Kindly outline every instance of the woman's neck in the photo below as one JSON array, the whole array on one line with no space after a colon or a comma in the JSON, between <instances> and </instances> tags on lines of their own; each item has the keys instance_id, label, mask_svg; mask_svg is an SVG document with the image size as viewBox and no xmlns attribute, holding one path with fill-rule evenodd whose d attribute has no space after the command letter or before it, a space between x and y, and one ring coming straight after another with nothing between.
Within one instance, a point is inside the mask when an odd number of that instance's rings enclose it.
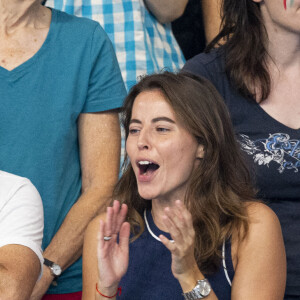
<instances>
[{"instance_id":1,"label":"woman's neck","mask_svg":"<svg viewBox=\"0 0 300 300\"><path fill-rule=\"evenodd\" d=\"M275 23L268 14L262 10L263 18L268 37L268 41L267 50L270 57L268 64L271 66L275 64L277 68L281 71L295 67L299 69L300 65L300 32L294 31L290 29L286 28Z\"/></svg>"},{"instance_id":2,"label":"woman's neck","mask_svg":"<svg viewBox=\"0 0 300 300\"><path fill-rule=\"evenodd\" d=\"M268 53L270 56L269 65L275 64L277 68L281 71L283 71L291 68L295 68L296 70L300 70L300 38L299 40L300 34L296 37L294 33L288 34L283 34L271 32L269 35Z\"/></svg>"},{"instance_id":3,"label":"woman's neck","mask_svg":"<svg viewBox=\"0 0 300 300\"><path fill-rule=\"evenodd\" d=\"M0 34L4 33L8 35L13 32L19 28L31 26L35 26L41 18L43 14L43 8L40 0L0 0Z\"/></svg>"},{"instance_id":4,"label":"woman's neck","mask_svg":"<svg viewBox=\"0 0 300 300\"><path fill-rule=\"evenodd\" d=\"M161 230L166 232L170 232L169 231L163 220L163 216L165 215L164 209L167 207L168 207L172 208L175 204L175 200L173 201L167 200L169 201L158 199L154 199L156 200L152 200L152 208L151 212L155 225Z\"/></svg>"}]
</instances>

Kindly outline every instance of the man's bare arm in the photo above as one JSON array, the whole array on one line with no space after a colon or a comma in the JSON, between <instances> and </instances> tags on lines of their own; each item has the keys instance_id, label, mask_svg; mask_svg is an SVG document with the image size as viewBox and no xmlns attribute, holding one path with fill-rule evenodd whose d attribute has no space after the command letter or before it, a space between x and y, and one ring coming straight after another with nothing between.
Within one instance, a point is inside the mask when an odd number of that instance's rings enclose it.
<instances>
[{"instance_id":1,"label":"man's bare arm","mask_svg":"<svg viewBox=\"0 0 300 300\"><path fill-rule=\"evenodd\" d=\"M54 236L51 242L44 252L44 257L60 265L64 270L79 258L82 252L83 239L85 230L90 221L103 209L106 207L111 197L113 189L118 178L119 168L120 146L120 129L118 115L116 112L106 112L104 113L88 113L80 115L78 124L82 178L82 194L78 200L73 206L67 215L57 234ZM46 292L53 279L48 267L44 267L44 274L42 279L37 284L32 295L31 299L41 299L42 295Z\"/></svg>"},{"instance_id":2,"label":"man's bare arm","mask_svg":"<svg viewBox=\"0 0 300 300\"><path fill-rule=\"evenodd\" d=\"M212 41L215 36L219 33L221 22L221 11L220 13L221 8L222 0L202 0L202 6L204 25L206 40L207 44Z\"/></svg>"},{"instance_id":3,"label":"man's bare arm","mask_svg":"<svg viewBox=\"0 0 300 300\"><path fill-rule=\"evenodd\" d=\"M40 262L36 254L32 250L25 246L21 245L7 245L0 248L0 300L27 300L29 297L37 280L40 270Z\"/></svg>"}]
</instances>

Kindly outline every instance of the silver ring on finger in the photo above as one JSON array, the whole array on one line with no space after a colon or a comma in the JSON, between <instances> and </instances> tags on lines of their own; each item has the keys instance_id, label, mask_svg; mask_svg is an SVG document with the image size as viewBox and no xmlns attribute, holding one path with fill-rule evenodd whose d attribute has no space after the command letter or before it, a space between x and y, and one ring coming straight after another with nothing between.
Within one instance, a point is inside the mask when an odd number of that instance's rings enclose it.
<instances>
[{"instance_id":1,"label":"silver ring on finger","mask_svg":"<svg viewBox=\"0 0 300 300\"><path fill-rule=\"evenodd\" d=\"M113 237L109 236L105 236L103 237L104 241L108 241Z\"/></svg>"}]
</instances>

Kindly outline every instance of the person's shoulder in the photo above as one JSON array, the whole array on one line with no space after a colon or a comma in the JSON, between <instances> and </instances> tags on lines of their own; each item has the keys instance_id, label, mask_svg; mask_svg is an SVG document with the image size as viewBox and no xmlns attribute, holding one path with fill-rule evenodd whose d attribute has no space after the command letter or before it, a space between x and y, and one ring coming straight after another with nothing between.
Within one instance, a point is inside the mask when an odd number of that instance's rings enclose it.
<instances>
[{"instance_id":1,"label":"person's shoulder","mask_svg":"<svg viewBox=\"0 0 300 300\"><path fill-rule=\"evenodd\" d=\"M212 49L211 51L207 52L203 52L195 56L189 60L187 61L190 62L195 62L202 63L206 65L208 65L217 61L218 63L222 57L222 51L221 53L220 49Z\"/></svg>"},{"instance_id":2,"label":"person's shoulder","mask_svg":"<svg viewBox=\"0 0 300 300\"><path fill-rule=\"evenodd\" d=\"M264 224L264 226L276 226L276 225L280 227L279 221L277 216L276 215L273 210L266 205L260 202L255 202L247 204L247 216L248 214L250 228L256 224Z\"/></svg>"},{"instance_id":3,"label":"person's shoulder","mask_svg":"<svg viewBox=\"0 0 300 300\"><path fill-rule=\"evenodd\" d=\"M204 52L197 55L187 61L182 70L184 72L190 72L197 75L206 77L207 78L213 82L217 74L222 74L223 76L224 70L224 65L223 50L219 48L215 48L217 49L213 49L209 52L208 53Z\"/></svg>"},{"instance_id":4,"label":"person's shoulder","mask_svg":"<svg viewBox=\"0 0 300 300\"><path fill-rule=\"evenodd\" d=\"M24 177L18 176L4 171L0 171L0 193L1 203L4 204L4 202L10 201L14 200L14 203L18 198L18 203L23 202L27 202L34 203L34 205L39 204L42 206L41 198L39 193L35 187L29 179Z\"/></svg>"},{"instance_id":5,"label":"person's shoulder","mask_svg":"<svg viewBox=\"0 0 300 300\"><path fill-rule=\"evenodd\" d=\"M67 33L69 36L74 38L78 37L82 39L86 38L93 38L94 32L99 32L101 35L106 36L105 32L99 23L93 20L84 17L80 17L69 14L65 12L59 11L61 10L52 9L52 17L55 23L62 25L61 32Z\"/></svg>"},{"instance_id":6,"label":"person's shoulder","mask_svg":"<svg viewBox=\"0 0 300 300\"><path fill-rule=\"evenodd\" d=\"M207 67L211 66L209 65L219 66L221 67L223 59L223 50L220 48L215 48L208 52L203 52L195 56L187 61L183 69L188 69L186 68L195 65L203 65Z\"/></svg>"},{"instance_id":7,"label":"person's shoulder","mask_svg":"<svg viewBox=\"0 0 300 300\"><path fill-rule=\"evenodd\" d=\"M283 299L286 277L286 259L283 239L280 224L276 215L269 207L261 203L247 203L248 224L249 226L246 236L242 239L236 239L236 246L233 244L233 256L236 260L234 281L232 287L232 298L237 299L253 299L259 297L259 299Z\"/></svg>"},{"instance_id":8,"label":"person's shoulder","mask_svg":"<svg viewBox=\"0 0 300 300\"><path fill-rule=\"evenodd\" d=\"M75 26L81 26L95 28L99 23L90 19L84 17L80 17L52 8L52 14L53 18L60 22L67 23L63 25L65 25L69 24Z\"/></svg>"},{"instance_id":9,"label":"person's shoulder","mask_svg":"<svg viewBox=\"0 0 300 300\"><path fill-rule=\"evenodd\" d=\"M237 247L239 243L244 244L251 244L256 238L260 239L261 237L263 240L265 235L268 239L270 233L275 230L281 234L281 228L279 220L273 210L263 203L258 201L254 201L252 202L246 202L245 205L247 218L248 230L245 237L245 227L243 226L235 231L233 235L234 242L237 242ZM243 237L239 242L239 237Z\"/></svg>"},{"instance_id":10,"label":"person's shoulder","mask_svg":"<svg viewBox=\"0 0 300 300\"><path fill-rule=\"evenodd\" d=\"M9 173L4 171L0 171L0 190L3 191L9 191L13 188L16 189L22 185L28 185L34 187L30 180L24 177L23 177Z\"/></svg>"},{"instance_id":11,"label":"person's shoulder","mask_svg":"<svg viewBox=\"0 0 300 300\"><path fill-rule=\"evenodd\" d=\"M234 233L232 237L234 253L237 254L238 252L243 253L245 249L253 249L258 246L263 245L271 241L275 243L283 238L282 237L281 228L279 220L273 210L266 205L261 202L252 201L254 202L246 202L245 204L247 217L248 229L245 236L245 227L243 226L236 231Z\"/></svg>"},{"instance_id":12,"label":"person's shoulder","mask_svg":"<svg viewBox=\"0 0 300 300\"><path fill-rule=\"evenodd\" d=\"M266 205L260 202L251 202L246 204L246 209L248 221L248 230L246 236L240 240L238 248L246 250L257 251L253 249L255 249L266 246L271 244L276 245L283 243L283 241L280 222L273 210Z\"/></svg>"}]
</instances>

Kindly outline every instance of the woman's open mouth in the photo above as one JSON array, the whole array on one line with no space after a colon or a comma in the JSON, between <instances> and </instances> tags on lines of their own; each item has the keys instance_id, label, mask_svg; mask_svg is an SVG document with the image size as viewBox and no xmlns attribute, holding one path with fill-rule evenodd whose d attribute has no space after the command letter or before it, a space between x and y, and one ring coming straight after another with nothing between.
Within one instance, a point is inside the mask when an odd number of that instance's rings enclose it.
<instances>
[{"instance_id":1,"label":"woman's open mouth","mask_svg":"<svg viewBox=\"0 0 300 300\"><path fill-rule=\"evenodd\" d=\"M151 161L146 160L142 160L137 162L137 165L139 169L139 178L147 181L151 179L152 176L155 172L160 166L157 164Z\"/></svg>"}]
</instances>

